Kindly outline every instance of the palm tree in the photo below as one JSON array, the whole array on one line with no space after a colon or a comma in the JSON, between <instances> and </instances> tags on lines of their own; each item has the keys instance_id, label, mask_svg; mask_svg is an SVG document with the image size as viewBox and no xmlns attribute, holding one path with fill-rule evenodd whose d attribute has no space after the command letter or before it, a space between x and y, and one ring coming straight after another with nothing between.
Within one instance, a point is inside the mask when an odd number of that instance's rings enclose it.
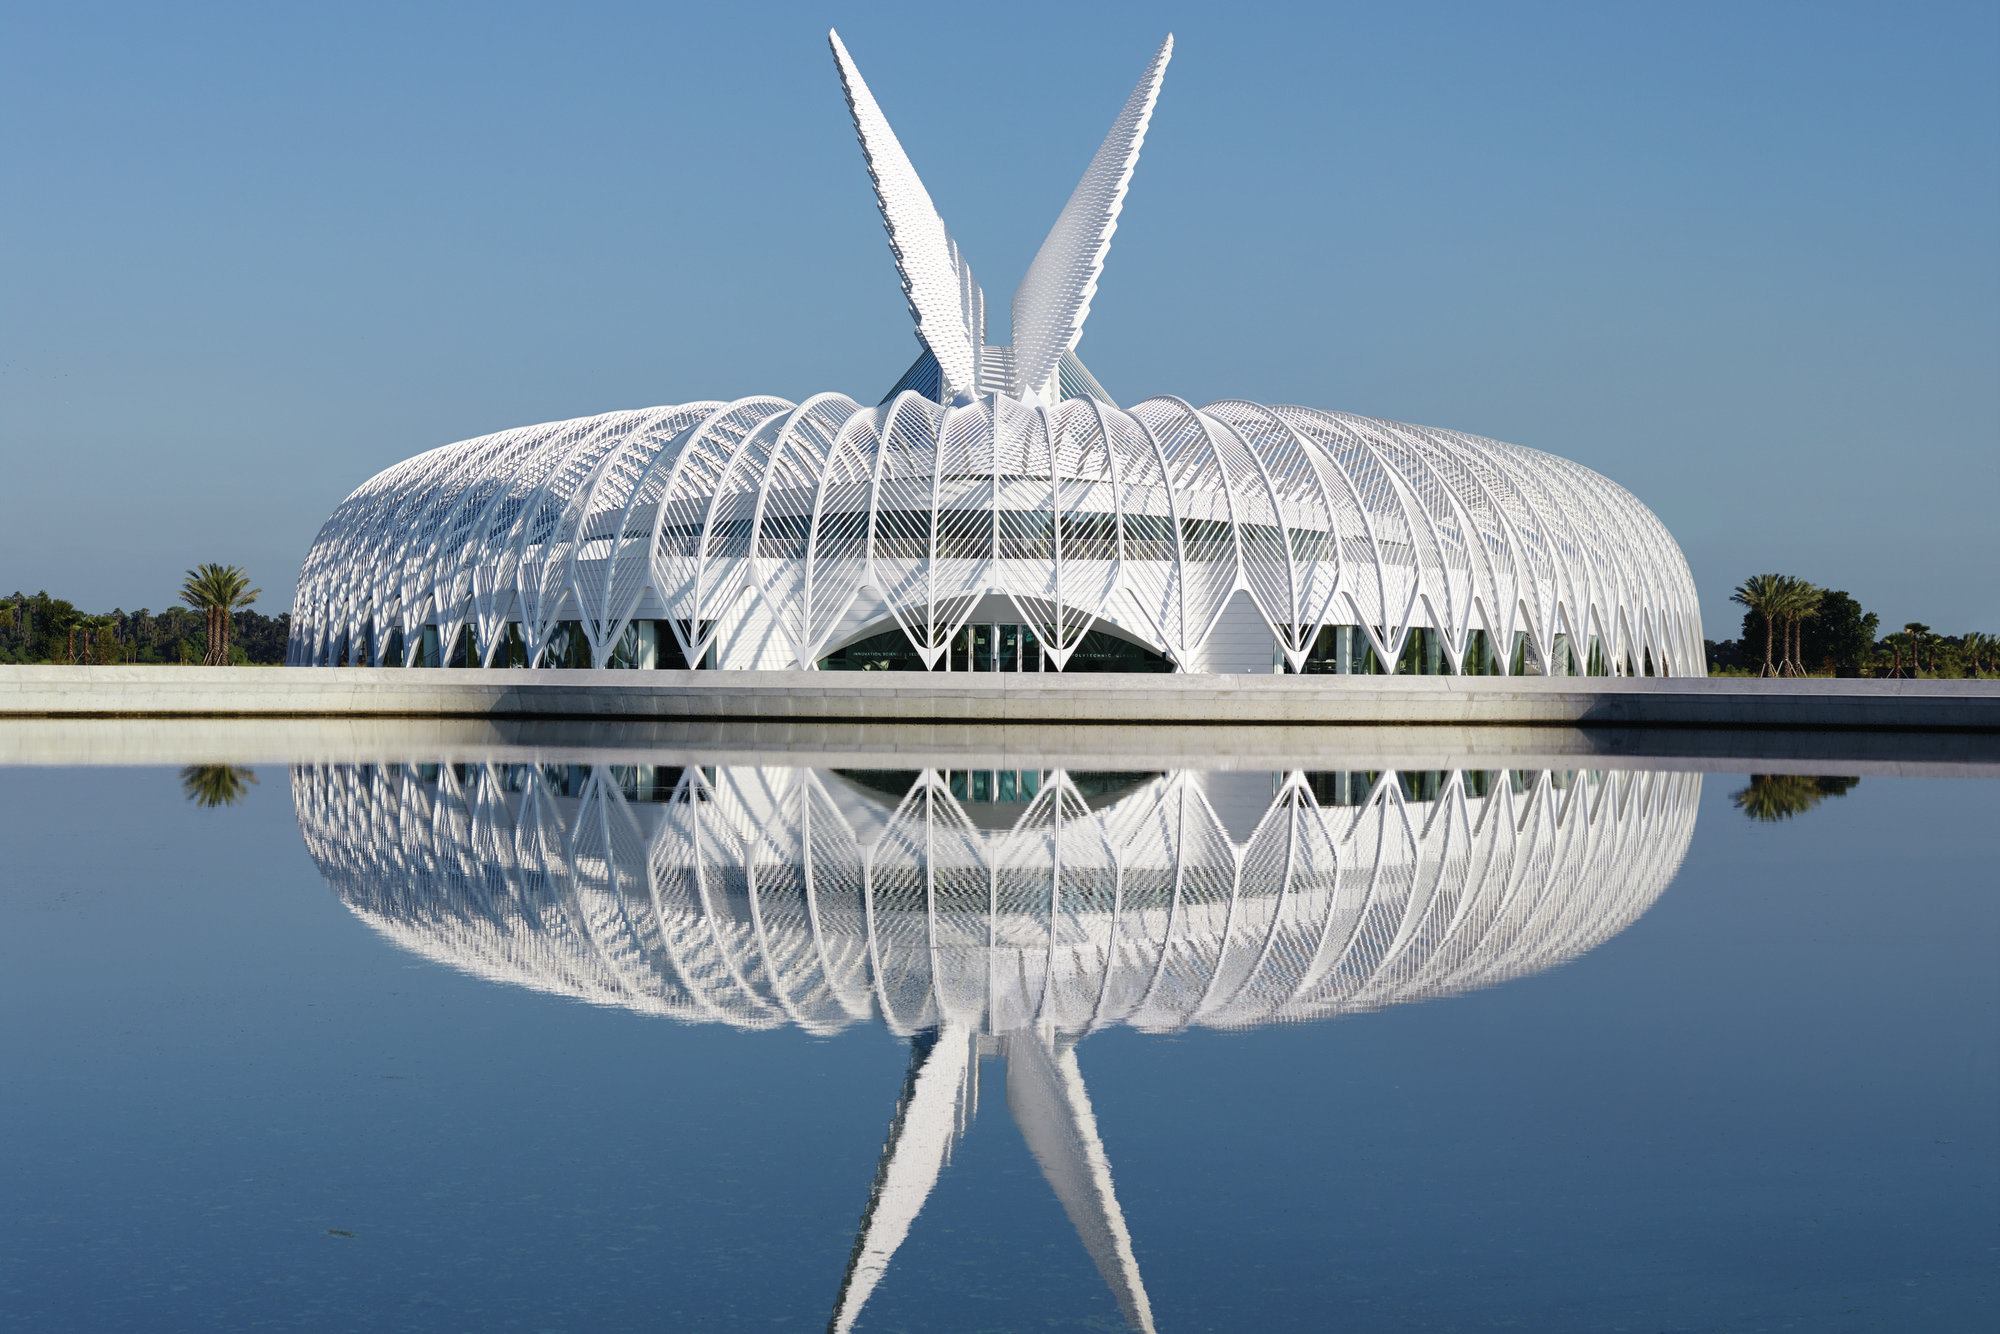
<instances>
[{"instance_id":1,"label":"palm tree","mask_svg":"<svg viewBox=\"0 0 2000 1334\"><path fill-rule=\"evenodd\" d=\"M181 785L188 800L203 808L214 808L239 803L247 793L248 788L257 782L254 772L248 768L228 765L191 765L180 770Z\"/></svg>"},{"instance_id":2,"label":"palm tree","mask_svg":"<svg viewBox=\"0 0 2000 1334\"><path fill-rule=\"evenodd\" d=\"M1750 785L1732 795L1732 803L1751 820L1770 822L1788 819L1812 809L1825 799L1844 795L1859 783L1859 778L1835 776L1753 774L1750 779Z\"/></svg>"},{"instance_id":3,"label":"palm tree","mask_svg":"<svg viewBox=\"0 0 2000 1334\"><path fill-rule=\"evenodd\" d=\"M1776 775L1759 774L1751 776L1750 785L1732 795L1732 803L1749 818L1762 822L1770 822L1788 819L1810 809L1818 803L1819 797L1809 776L1792 774Z\"/></svg>"},{"instance_id":4,"label":"palm tree","mask_svg":"<svg viewBox=\"0 0 2000 1334\"><path fill-rule=\"evenodd\" d=\"M1976 676L1985 672L1987 662L2000 646L1991 635L1972 630L1964 636L1961 643L1969 676Z\"/></svg>"},{"instance_id":5,"label":"palm tree","mask_svg":"<svg viewBox=\"0 0 2000 1334\"><path fill-rule=\"evenodd\" d=\"M18 631L20 650L23 662L32 660L35 640L35 604L33 598L18 591L5 603L0 605L0 630Z\"/></svg>"},{"instance_id":6,"label":"palm tree","mask_svg":"<svg viewBox=\"0 0 2000 1334\"><path fill-rule=\"evenodd\" d=\"M1882 675L1886 678L1900 678L1904 676L1902 656L1903 641L1906 637L1899 633L1890 633L1882 638L1877 648L1878 658L1877 665L1882 668ZM1886 662L1879 656L1886 653Z\"/></svg>"},{"instance_id":7,"label":"palm tree","mask_svg":"<svg viewBox=\"0 0 2000 1334\"><path fill-rule=\"evenodd\" d=\"M1780 675L1802 676L1807 674L1803 663L1802 628L1804 619L1816 615L1825 591L1807 581L1790 576L1780 576L1781 588L1779 614L1784 620L1783 660L1780 667Z\"/></svg>"},{"instance_id":8,"label":"palm tree","mask_svg":"<svg viewBox=\"0 0 2000 1334\"><path fill-rule=\"evenodd\" d=\"M188 571L181 593L181 600L192 608L206 612L207 642L204 666L228 665L230 635L233 613L240 607L248 607L261 594L261 590L250 587L247 576L240 567L208 563Z\"/></svg>"},{"instance_id":9,"label":"palm tree","mask_svg":"<svg viewBox=\"0 0 2000 1334\"><path fill-rule=\"evenodd\" d=\"M118 619L115 613L90 617L92 632L89 654L91 661L99 665L105 665L114 662L119 655L121 647L118 632Z\"/></svg>"},{"instance_id":10,"label":"palm tree","mask_svg":"<svg viewBox=\"0 0 2000 1334\"><path fill-rule=\"evenodd\" d=\"M1793 614L1800 600L1801 581L1790 575L1780 575L1773 614L1777 622L1778 654L1777 675L1784 677L1797 674L1791 651Z\"/></svg>"},{"instance_id":11,"label":"palm tree","mask_svg":"<svg viewBox=\"0 0 2000 1334\"><path fill-rule=\"evenodd\" d=\"M1930 632L1930 626L1917 622L1911 622L1905 624L1904 631L1909 640L1912 675L1921 677L1922 673L1920 654L1922 637Z\"/></svg>"},{"instance_id":12,"label":"palm tree","mask_svg":"<svg viewBox=\"0 0 2000 1334\"><path fill-rule=\"evenodd\" d=\"M80 617L71 627L68 633L69 660L71 664L101 665L109 662L116 648L116 623L113 617L106 615Z\"/></svg>"},{"instance_id":13,"label":"palm tree","mask_svg":"<svg viewBox=\"0 0 2000 1334\"><path fill-rule=\"evenodd\" d=\"M1763 620L1765 636L1763 666L1759 676L1774 676L1778 674L1772 660L1773 634L1784 590L1784 577L1776 574L1757 574L1743 582L1732 594L1732 600L1758 614Z\"/></svg>"}]
</instances>

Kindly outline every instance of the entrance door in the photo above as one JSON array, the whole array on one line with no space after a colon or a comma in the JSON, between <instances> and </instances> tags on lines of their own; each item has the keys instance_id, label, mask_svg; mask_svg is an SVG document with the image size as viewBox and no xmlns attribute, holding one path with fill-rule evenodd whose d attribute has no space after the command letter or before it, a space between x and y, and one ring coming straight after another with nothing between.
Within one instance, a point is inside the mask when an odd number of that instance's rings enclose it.
<instances>
[{"instance_id":1,"label":"entrance door","mask_svg":"<svg viewBox=\"0 0 2000 1334\"><path fill-rule=\"evenodd\" d=\"M1005 672L1042 671L1045 666L1040 644L1031 627L1019 624L973 624L962 628L952 639L946 657L946 670L956 672Z\"/></svg>"}]
</instances>

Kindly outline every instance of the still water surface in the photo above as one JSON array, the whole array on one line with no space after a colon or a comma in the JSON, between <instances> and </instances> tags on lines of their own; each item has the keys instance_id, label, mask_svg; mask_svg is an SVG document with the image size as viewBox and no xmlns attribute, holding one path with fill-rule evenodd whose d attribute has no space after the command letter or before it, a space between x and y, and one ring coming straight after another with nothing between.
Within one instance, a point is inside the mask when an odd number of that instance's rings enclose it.
<instances>
[{"instance_id":1,"label":"still water surface","mask_svg":"<svg viewBox=\"0 0 2000 1334\"><path fill-rule=\"evenodd\" d=\"M1473 757L1448 770L828 768L796 762L610 763L455 755L446 763L0 770L0 1327L24 1329L1299 1329L1989 1329L2000 1284L2000 900L1994 891L2000 782L1972 779L1760 780L1673 770L1523 768Z\"/></svg>"}]
</instances>

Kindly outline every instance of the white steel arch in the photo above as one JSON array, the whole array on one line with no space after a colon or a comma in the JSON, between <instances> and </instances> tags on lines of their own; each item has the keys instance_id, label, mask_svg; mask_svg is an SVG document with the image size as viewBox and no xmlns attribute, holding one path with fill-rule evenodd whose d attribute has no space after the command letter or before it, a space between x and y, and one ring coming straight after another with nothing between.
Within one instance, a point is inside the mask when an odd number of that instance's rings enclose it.
<instances>
[{"instance_id":1,"label":"white steel arch","mask_svg":"<svg viewBox=\"0 0 2000 1334\"><path fill-rule=\"evenodd\" d=\"M1271 667L1301 667L1320 628L1357 627L1393 667L1412 629L1437 631L1447 646L1442 670L1464 671L1467 635L1478 629L1498 648L1525 634L1531 672L1552 659L1557 635L1569 636L1579 663L1593 635L1615 675L1645 658L1674 676L1704 671L1699 610L1687 565L1664 527L1629 493L1590 471L1539 452L1463 434L1303 408L1153 399L1127 410L1078 399L1047 409L1001 394L950 407L908 391L880 408L825 394L802 406L771 398L616 414L506 432L422 455L363 486L327 521L301 575L292 661L312 665L383 660L387 631L399 630L410 662L420 626L475 627L488 666L503 624L522 623L532 662L559 619L594 626L592 665L604 665L619 630L637 615L669 621L691 660L719 648L721 667L812 667L845 621L857 630L899 624L933 664L969 609L987 594L1010 597L1059 665L1087 626L1107 621L1185 669L1198 670L1227 604L1242 593L1260 613ZM776 627L759 642L727 643L747 604Z\"/></svg>"}]
</instances>

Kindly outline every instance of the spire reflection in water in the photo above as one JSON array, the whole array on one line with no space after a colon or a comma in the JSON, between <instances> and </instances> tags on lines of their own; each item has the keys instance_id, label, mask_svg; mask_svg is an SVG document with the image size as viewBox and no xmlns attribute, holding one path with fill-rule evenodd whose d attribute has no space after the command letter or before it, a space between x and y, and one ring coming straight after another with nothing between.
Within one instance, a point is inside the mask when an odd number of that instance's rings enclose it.
<instances>
[{"instance_id":1,"label":"spire reflection in water","mask_svg":"<svg viewBox=\"0 0 2000 1334\"><path fill-rule=\"evenodd\" d=\"M827 1032L876 1021L911 1041L912 1060L829 1327L851 1328L978 1108L980 1059L1001 1057L1010 1112L1128 1323L1150 1331L1154 1321L1074 1049L1087 1033L1121 1024L1152 1033L1321 1019L1480 988L1557 965L1611 938L1646 910L1676 873L1691 838L1701 779L1695 774L1625 771L1220 772L896 771L482 763L295 767L292 786L303 837L326 879L353 913L406 949L485 978L680 1020Z\"/></svg>"}]
</instances>

